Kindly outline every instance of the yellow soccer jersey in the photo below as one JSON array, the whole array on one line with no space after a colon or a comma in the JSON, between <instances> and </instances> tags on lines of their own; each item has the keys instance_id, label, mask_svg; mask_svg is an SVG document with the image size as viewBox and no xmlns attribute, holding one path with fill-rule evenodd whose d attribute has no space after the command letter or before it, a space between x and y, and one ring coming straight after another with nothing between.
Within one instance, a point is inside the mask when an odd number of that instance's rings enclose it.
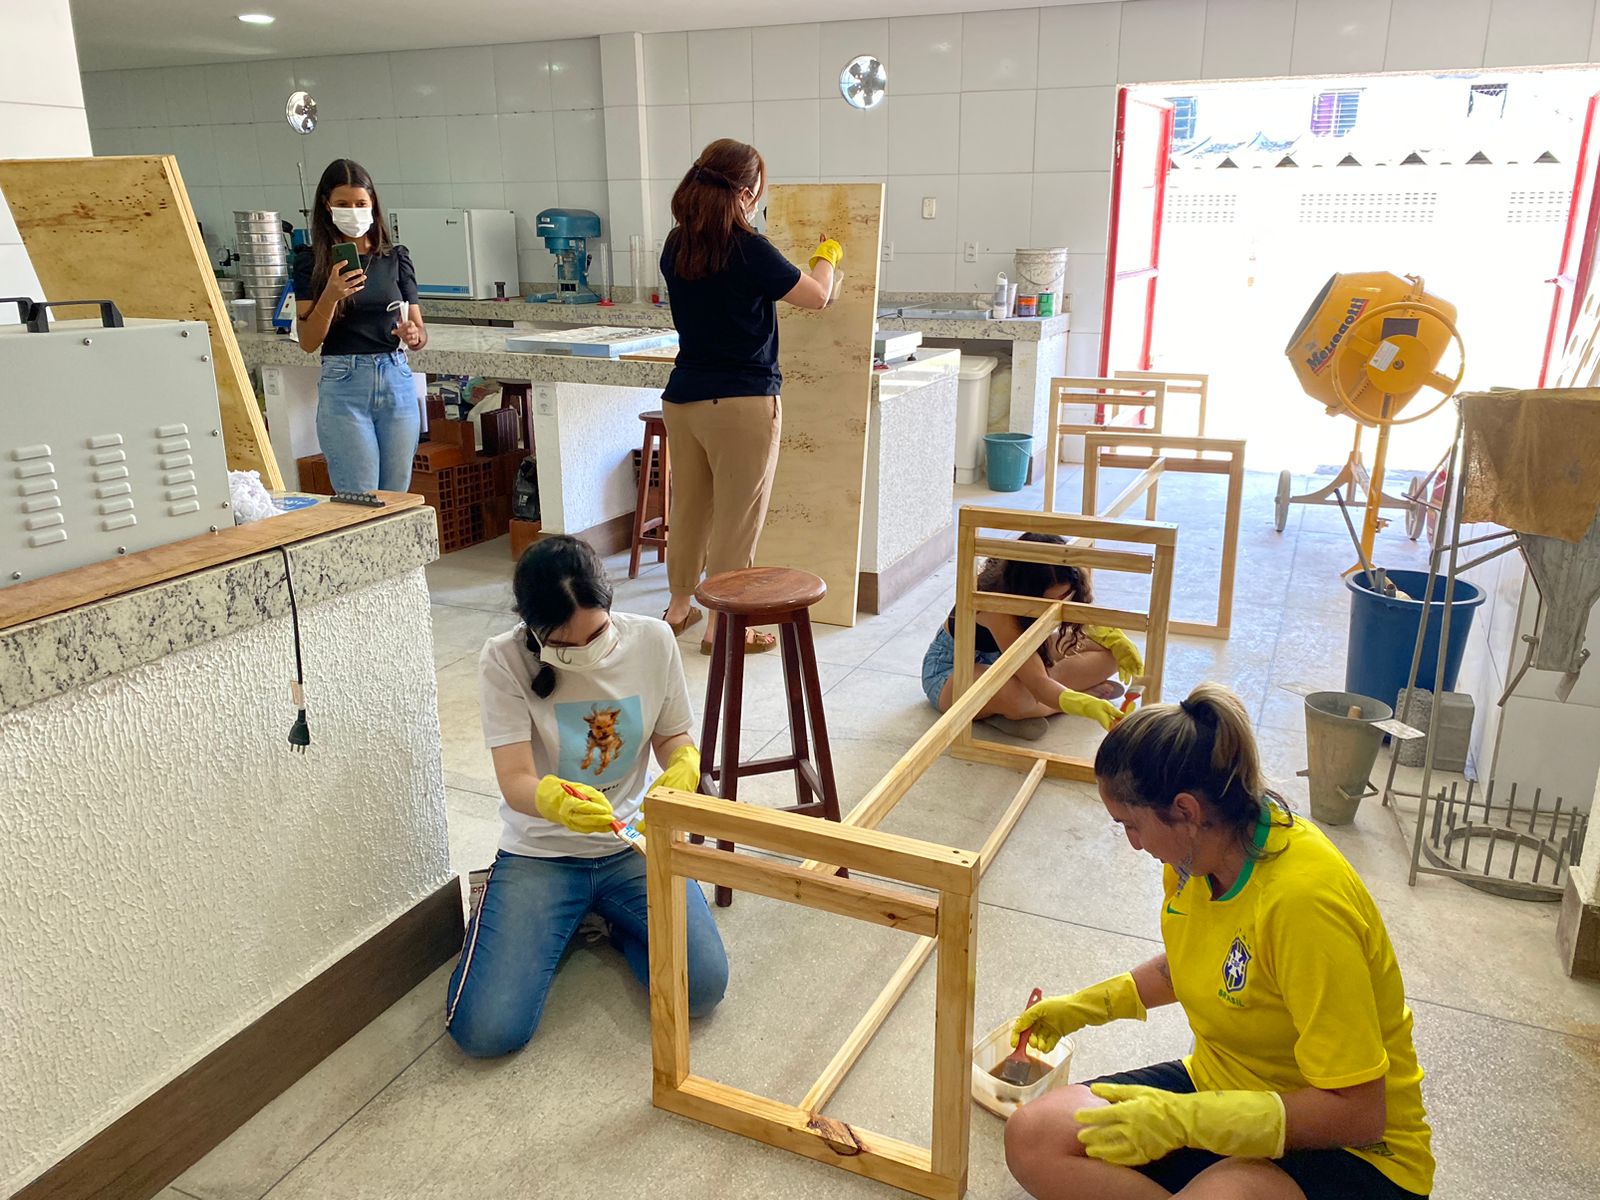
<instances>
[{"instance_id":1,"label":"yellow soccer jersey","mask_svg":"<svg viewBox=\"0 0 1600 1200\"><path fill-rule=\"evenodd\" d=\"M1420 1089L1422 1074L1412 1042L1412 1016L1405 1000L1401 976L1381 915L1358 875L1321 831L1302 817L1285 826L1286 816L1275 809L1273 823L1258 826L1255 843L1278 855L1247 865L1231 890L1214 896L1208 878L1191 878L1180 890L1176 872L1166 867L1161 927L1175 993L1190 1022L1197 1044L1186 1064L1198 1090L1267 1090L1287 1092L1310 1087L1343 1088L1384 1077L1388 1123L1381 1143L1351 1149L1404 1189L1424 1195L1431 1191L1434 1163Z\"/></svg>"}]
</instances>

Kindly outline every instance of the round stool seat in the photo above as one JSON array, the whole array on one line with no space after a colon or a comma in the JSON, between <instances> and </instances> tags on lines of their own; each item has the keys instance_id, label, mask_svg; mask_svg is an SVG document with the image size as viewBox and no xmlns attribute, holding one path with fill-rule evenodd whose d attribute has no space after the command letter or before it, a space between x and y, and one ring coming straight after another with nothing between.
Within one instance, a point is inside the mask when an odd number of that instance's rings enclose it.
<instances>
[{"instance_id":1,"label":"round stool seat","mask_svg":"<svg viewBox=\"0 0 1600 1200\"><path fill-rule=\"evenodd\" d=\"M760 618L785 614L812 607L826 596L827 588L823 580L811 572L787 567L757 567L723 573L704 580L695 593L701 604L711 611L755 618L754 624L766 623Z\"/></svg>"},{"instance_id":2,"label":"round stool seat","mask_svg":"<svg viewBox=\"0 0 1600 1200\"><path fill-rule=\"evenodd\" d=\"M639 419L643 422L664 422L664 415L662 410L652 410L639 413Z\"/></svg>"}]
</instances>

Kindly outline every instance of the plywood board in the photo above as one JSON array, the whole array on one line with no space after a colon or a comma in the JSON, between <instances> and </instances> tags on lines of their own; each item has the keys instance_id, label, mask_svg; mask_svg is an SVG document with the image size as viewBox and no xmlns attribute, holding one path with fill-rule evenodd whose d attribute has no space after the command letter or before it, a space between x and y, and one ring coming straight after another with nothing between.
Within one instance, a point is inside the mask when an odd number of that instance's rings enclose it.
<instances>
[{"instance_id":1,"label":"plywood board","mask_svg":"<svg viewBox=\"0 0 1600 1200\"><path fill-rule=\"evenodd\" d=\"M0 161L0 186L45 294L43 299L112 299L125 317L205 321L209 325L224 439L230 470L258 470L267 489L280 492L285 486L174 156L141 156ZM93 316L91 309L64 312L69 319Z\"/></svg>"},{"instance_id":2,"label":"plywood board","mask_svg":"<svg viewBox=\"0 0 1600 1200\"><path fill-rule=\"evenodd\" d=\"M811 611L813 620L850 627L855 620L872 367L873 332L876 318L883 184L775 184L768 193L768 238L791 261L804 265L823 235L834 237L845 249L835 301L819 312L779 304L778 321L783 388L782 438L772 497L757 553L757 564L802 568L821 576L828 586L828 596Z\"/></svg>"}]
</instances>

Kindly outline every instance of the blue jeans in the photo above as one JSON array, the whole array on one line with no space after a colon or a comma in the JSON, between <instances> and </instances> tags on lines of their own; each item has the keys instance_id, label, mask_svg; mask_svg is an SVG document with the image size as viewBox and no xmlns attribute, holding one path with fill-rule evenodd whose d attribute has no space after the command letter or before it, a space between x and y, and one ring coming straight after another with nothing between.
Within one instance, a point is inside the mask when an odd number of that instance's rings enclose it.
<instances>
[{"instance_id":1,"label":"blue jeans","mask_svg":"<svg viewBox=\"0 0 1600 1200\"><path fill-rule=\"evenodd\" d=\"M317 433L334 489L341 492L385 490L407 492L420 433L420 413L412 371L403 352L323 356L318 388Z\"/></svg>"},{"instance_id":2,"label":"blue jeans","mask_svg":"<svg viewBox=\"0 0 1600 1200\"><path fill-rule=\"evenodd\" d=\"M933 708L939 712L939 698L945 684L953 674L955 661L955 642L947 627L942 624L925 654L921 675L923 690ZM978 651L975 656L976 664L989 666L1000 657L997 652Z\"/></svg>"},{"instance_id":3,"label":"blue jeans","mask_svg":"<svg viewBox=\"0 0 1600 1200\"><path fill-rule=\"evenodd\" d=\"M451 977L446 998L446 1029L465 1053L480 1057L500 1056L525 1046L538 1028L550 985L566 951L586 913L594 912L611 925L612 940L641 984L648 987L647 908L644 858L629 848L604 858L538 858L498 852L476 915L467 930L462 955ZM728 979L728 963L722 942L698 883L685 879L688 896L687 929L689 1015L699 1017L711 1011L722 999Z\"/></svg>"}]
</instances>

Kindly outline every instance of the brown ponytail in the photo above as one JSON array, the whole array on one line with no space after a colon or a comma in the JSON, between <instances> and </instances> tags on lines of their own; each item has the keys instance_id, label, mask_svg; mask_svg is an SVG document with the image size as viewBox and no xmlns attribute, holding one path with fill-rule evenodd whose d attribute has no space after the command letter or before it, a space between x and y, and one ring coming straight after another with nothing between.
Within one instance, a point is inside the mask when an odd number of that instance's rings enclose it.
<instances>
[{"instance_id":1,"label":"brown ponytail","mask_svg":"<svg viewBox=\"0 0 1600 1200\"><path fill-rule=\"evenodd\" d=\"M1267 786L1247 711L1237 696L1219 683L1201 683L1181 703L1156 705L1141 709L1116 725L1101 742L1095 758L1095 775L1107 795L1121 805L1154 809L1164 821L1176 795L1187 791L1205 800L1253 859L1264 857L1254 844L1255 829L1264 812L1276 811L1292 822L1282 798Z\"/></svg>"},{"instance_id":2,"label":"brown ponytail","mask_svg":"<svg viewBox=\"0 0 1600 1200\"><path fill-rule=\"evenodd\" d=\"M744 188L759 196L767 174L764 161L754 147L725 137L708 144L685 175L672 196L671 209L675 227L668 236L665 255L670 255L675 273L683 280L698 280L716 274L725 267L733 247L735 230L754 233L737 196Z\"/></svg>"}]
</instances>

